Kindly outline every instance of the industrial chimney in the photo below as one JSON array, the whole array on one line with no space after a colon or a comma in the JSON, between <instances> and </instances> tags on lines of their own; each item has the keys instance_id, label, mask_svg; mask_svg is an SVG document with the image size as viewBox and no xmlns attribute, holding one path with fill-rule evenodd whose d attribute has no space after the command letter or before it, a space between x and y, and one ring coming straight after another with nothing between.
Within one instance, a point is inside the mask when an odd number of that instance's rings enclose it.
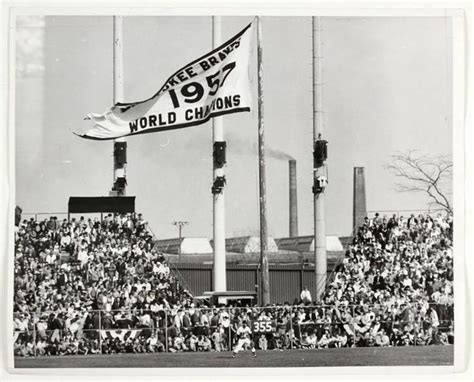
<instances>
[{"instance_id":1,"label":"industrial chimney","mask_svg":"<svg viewBox=\"0 0 474 382\"><path fill-rule=\"evenodd\" d=\"M366 199L365 178L364 167L354 167L353 192L353 230L354 230L363 223L364 219L367 215Z\"/></svg>"},{"instance_id":2,"label":"industrial chimney","mask_svg":"<svg viewBox=\"0 0 474 382\"><path fill-rule=\"evenodd\" d=\"M296 164L296 160L291 159L293 160L289 160L289 237L298 237L298 222L297 199L297 183Z\"/></svg>"}]
</instances>

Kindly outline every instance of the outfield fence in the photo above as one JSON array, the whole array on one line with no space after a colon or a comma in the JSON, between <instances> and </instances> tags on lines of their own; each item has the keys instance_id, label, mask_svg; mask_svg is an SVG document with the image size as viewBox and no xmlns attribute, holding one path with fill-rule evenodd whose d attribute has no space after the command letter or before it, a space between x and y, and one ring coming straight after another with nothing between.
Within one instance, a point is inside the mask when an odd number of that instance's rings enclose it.
<instances>
[{"instance_id":1,"label":"outfield fence","mask_svg":"<svg viewBox=\"0 0 474 382\"><path fill-rule=\"evenodd\" d=\"M152 311L148 310L114 311L88 310L86 314L65 314L63 323L57 319L58 312L44 312L30 316L27 330L14 330L13 339L15 356L35 357L61 355L88 355L99 354L177 352L190 351L230 351L237 342L236 330L245 320L251 328L254 345L260 350L311 348L386 346L412 346L453 343L453 305L429 304L437 315L423 314L417 303L402 312L388 312L381 307L371 306L340 306L308 305L232 308L204 308Z\"/></svg>"}]
</instances>

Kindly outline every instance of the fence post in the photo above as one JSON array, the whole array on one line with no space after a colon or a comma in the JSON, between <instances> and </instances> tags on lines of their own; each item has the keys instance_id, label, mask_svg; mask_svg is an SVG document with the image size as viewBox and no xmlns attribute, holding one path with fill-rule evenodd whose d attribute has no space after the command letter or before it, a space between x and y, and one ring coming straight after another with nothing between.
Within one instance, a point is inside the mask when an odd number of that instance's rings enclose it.
<instances>
[{"instance_id":1,"label":"fence post","mask_svg":"<svg viewBox=\"0 0 474 382\"><path fill-rule=\"evenodd\" d=\"M227 345L228 351L231 351L232 350L231 339L231 334L230 323L227 329L228 332L227 337Z\"/></svg>"},{"instance_id":2,"label":"fence post","mask_svg":"<svg viewBox=\"0 0 474 382\"><path fill-rule=\"evenodd\" d=\"M354 324L355 318L355 308L353 304L352 307L352 317L353 335L353 345L352 347L356 348L356 335L355 322Z\"/></svg>"},{"instance_id":3,"label":"fence post","mask_svg":"<svg viewBox=\"0 0 474 382\"><path fill-rule=\"evenodd\" d=\"M164 327L165 333L165 352L167 352L169 351L168 342L168 319L167 310L165 310L165 323Z\"/></svg>"},{"instance_id":4,"label":"fence post","mask_svg":"<svg viewBox=\"0 0 474 382\"><path fill-rule=\"evenodd\" d=\"M37 350L36 346L37 342L36 333L36 324L34 318L33 321L33 343L34 357L38 356L37 355ZM36 313L33 313L33 318L35 314Z\"/></svg>"},{"instance_id":5,"label":"fence post","mask_svg":"<svg viewBox=\"0 0 474 382\"><path fill-rule=\"evenodd\" d=\"M291 309L293 308L290 308L290 314L289 318L290 322L290 333L293 333L293 337L294 335L292 315L292 311ZM290 349L293 349L293 342L291 336L290 339Z\"/></svg>"},{"instance_id":6,"label":"fence post","mask_svg":"<svg viewBox=\"0 0 474 382\"><path fill-rule=\"evenodd\" d=\"M413 319L414 337L414 346L417 346L418 333L419 329L419 317L415 316L415 314L413 314Z\"/></svg>"},{"instance_id":7,"label":"fence post","mask_svg":"<svg viewBox=\"0 0 474 382\"><path fill-rule=\"evenodd\" d=\"M102 328L101 315L101 310L98 310L99 318L99 325L98 332L99 342L98 340L99 346L99 354L102 354L102 339L101 332Z\"/></svg>"},{"instance_id":8,"label":"fence post","mask_svg":"<svg viewBox=\"0 0 474 382\"><path fill-rule=\"evenodd\" d=\"M391 329L392 335L393 333L393 331L395 323L395 314L396 313L392 312L392 316ZM393 345L394 346L396 346L395 341Z\"/></svg>"},{"instance_id":9,"label":"fence post","mask_svg":"<svg viewBox=\"0 0 474 382\"><path fill-rule=\"evenodd\" d=\"M301 291L303 290L303 286L304 282L303 283L304 275L304 259L302 259L300 266L299 285L299 291Z\"/></svg>"}]
</instances>

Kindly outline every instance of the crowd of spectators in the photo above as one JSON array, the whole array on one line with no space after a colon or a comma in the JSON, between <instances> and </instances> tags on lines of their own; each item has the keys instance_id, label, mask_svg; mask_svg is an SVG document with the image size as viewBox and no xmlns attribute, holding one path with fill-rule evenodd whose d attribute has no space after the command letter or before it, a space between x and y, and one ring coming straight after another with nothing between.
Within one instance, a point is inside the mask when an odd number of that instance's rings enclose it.
<instances>
[{"instance_id":1,"label":"crowd of spectators","mask_svg":"<svg viewBox=\"0 0 474 382\"><path fill-rule=\"evenodd\" d=\"M323 299L325 304L334 305L337 313L345 323L346 331L355 337L356 345L364 346L375 343L378 336L389 337L388 343L392 345L404 345L439 343L453 342L452 325L454 316L453 269L453 220L450 214L444 216L439 212L435 218L427 214L404 216L381 217L377 212L373 219L366 218L354 236L353 242L342 263L336 267L333 280L327 288ZM354 311L348 306L358 306Z\"/></svg>"},{"instance_id":2,"label":"crowd of spectators","mask_svg":"<svg viewBox=\"0 0 474 382\"><path fill-rule=\"evenodd\" d=\"M33 330L40 341L48 339L47 349L58 345L62 349L54 349L53 353L70 352L80 348L80 344L76 343L82 332L101 328L106 329L112 326L110 316L118 310L125 312L135 311L156 314L177 304L185 303L191 296L176 279L161 253L154 250L153 237L143 216L133 214L115 215L109 214L101 220L80 218L60 221L55 216L39 222L32 218L21 223L15 233L14 290L14 330L21 333L16 337L20 353L29 353L30 337ZM142 322L132 322L131 325L146 325L147 314L132 315ZM68 338L65 333L72 335L73 340L63 348ZM128 325L116 317L118 327Z\"/></svg>"},{"instance_id":3,"label":"crowd of spectators","mask_svg":"<svg viewBox=\"0 0 474 382\"><path fill-rule=\"evenodd\" d=\"M24 220L16 233L14 316L15 336L14 355L24 356L45 355L139 353L230 350L235 343L235 333L244 320L252 327L255 348L262 350L281 350L293 348L323 348L365 346L397 346L443 344L453 343L453 265L452 242L453 222L451 216L433 218L428 215L382 218L377 213L373 219L366 219L354 236L353 242L342 261L336 268L324 294L322 304L313 304L309 290L303 290L300 304L261 307L206 308L196 305L191 296L178 282L162 255L153 249L153 238L143 217L139 215L109 216L101 221L82 218L59 222L54 217L44 221Z\"/></svg>"}]
</instances>

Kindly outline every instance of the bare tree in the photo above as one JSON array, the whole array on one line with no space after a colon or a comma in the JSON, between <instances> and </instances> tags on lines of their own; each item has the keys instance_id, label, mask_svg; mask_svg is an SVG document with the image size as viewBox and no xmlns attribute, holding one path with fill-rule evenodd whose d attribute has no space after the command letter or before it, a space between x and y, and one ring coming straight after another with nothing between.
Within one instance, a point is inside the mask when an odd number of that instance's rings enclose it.
<instances>
[{"instance_id":1,"label":"bare tree","mask_svg":"<svg viewBox=\"0 0 474 382\"><path fill-rule=\"evenodd\" d=\"M399 180L396 184L399 191L404 192L424 192L431 200L429 205L441 207L452 214L451 196L452 184L452 174L453 164L451 159L445 156L431 156L421 155L414 151L410 151L391 156L391 162L384 167L392 172Z\"/></svg>"}]
</instances>

